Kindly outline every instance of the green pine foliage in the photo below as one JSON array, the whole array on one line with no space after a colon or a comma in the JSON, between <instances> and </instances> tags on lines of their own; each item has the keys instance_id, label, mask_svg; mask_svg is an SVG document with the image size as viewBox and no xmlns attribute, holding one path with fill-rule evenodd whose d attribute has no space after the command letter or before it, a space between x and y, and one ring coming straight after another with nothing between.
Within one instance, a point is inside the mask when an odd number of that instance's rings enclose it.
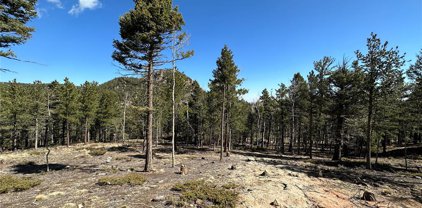
<instances>
[{"instance_id":1,"label":"green pine foliage","mask_svg":"<svg viewBox=\"0 0 422 208\"><path fill-rule=\"evenodd\" d=\"M35 10L37 0L15 0L11 1L7 0L8 1L1 1L0 6L0 10L2 14L0 18L0 35L0 56L7 58L15 58L16 56L14 52L9 47L23 43L30 38L34 28L27 26L26 23L38 15ZM0 69L0 71L4 71L6 69Z\"/></svg>"}]
</instances>

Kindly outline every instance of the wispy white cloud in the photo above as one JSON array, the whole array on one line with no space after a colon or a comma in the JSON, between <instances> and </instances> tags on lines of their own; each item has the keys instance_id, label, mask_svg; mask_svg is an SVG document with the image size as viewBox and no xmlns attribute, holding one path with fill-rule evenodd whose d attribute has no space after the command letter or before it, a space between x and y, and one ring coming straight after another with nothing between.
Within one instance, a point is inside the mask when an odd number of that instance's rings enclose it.
<instances>
[{"instance_id":1,"label":"wispy white cloud","mask_svg":"<svg viewBox=\"0 0 422 208\"><path fill-rule=\"evenodd\" d=\"M92 10L96 9L102 6L100 0L79 0L79 3L72 6L71 11L70 9L68 13L72 15L77 15L81 13L82 12L87 9Z\"/></svg>"},{"instance_id":2,"label":"wispy white cloud","mask_svg":"<svg viewBox=\"0 0 422 208\"><path fill-rule=\"evenodd\" d=\"M37 16L40 20L44 15L45 13L46 15L48 11L46 10L48 9L41 8L36 8Z\"/></svg>"},{"instance_id":3,"label":"wispy white cloud","mask_svg":"<svg viewBox=\"0 0 422 208\"><path fill-rule=\"evenodd\" d=\"M64 8L62 3L61 0L47 0L47 2L48 2L55 5L57 8L63 9Z\"/></svg>"}]
</instances>

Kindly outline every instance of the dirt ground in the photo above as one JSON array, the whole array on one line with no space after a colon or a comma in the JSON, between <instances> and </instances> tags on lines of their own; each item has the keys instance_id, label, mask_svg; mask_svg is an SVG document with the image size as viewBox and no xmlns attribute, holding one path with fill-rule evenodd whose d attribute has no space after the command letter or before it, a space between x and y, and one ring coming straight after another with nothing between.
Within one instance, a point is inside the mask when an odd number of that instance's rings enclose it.
<instances>
[{"instance_id":1,"label":"dirt ground","mask_svg":"<svg viewBox=\"0 0 422 208\"><path fill-rule=\"evenodd\" d=\"M166 207L166 200L152 200L153 198L176 198L179 193L170 190L176 183L195 179L200 179L221 185L231 182L238 185L239 199L237 207L272 207L271 202L277 200L279 207L394 207L422 207L422 175L418 170L404 171L398 164L403 164L402 160L391 159L387 160L393 165L380 165L381 168L370 171L366 170L360 161L350 161L340 164L331 162L327 159L317 157L311 161L305 157L284 156L242 151L233 152L230 157L225 157L223 162L219 162L218 153L208 150L184 149L177 156L177 168L171 168L171 156L167 148L161 147L155 151L153 164L154 172L142 173L144 163L143 154L135 147L116 148L119 144L92 144L90 145L76 145L69 148L63 147L53 148L50 155L51 171L47 173L44 170L44 150L30 150L21 152L0 154L0 174L9 174L34 177L42 180L42 184L26 191L0 194L0 207L101 207ZM97 182L99 178L108 175L118 175L128 172L139 172L145 175L147 182L140 186L98 186ZM103 156L90 156L87 147L101 147L109 149ZM359 199L365 190L375 194L377 202L370 202ZM180 164L184 164L188 169L188 175L178 175ZM422 166L422 160L414 159L410 162L410 166ZM265 170L269 174L260 176ZM384 162L388 159L380 159L380 163ZM230 169L234 164L235 170Z\"/></svg>"}]
</instances>

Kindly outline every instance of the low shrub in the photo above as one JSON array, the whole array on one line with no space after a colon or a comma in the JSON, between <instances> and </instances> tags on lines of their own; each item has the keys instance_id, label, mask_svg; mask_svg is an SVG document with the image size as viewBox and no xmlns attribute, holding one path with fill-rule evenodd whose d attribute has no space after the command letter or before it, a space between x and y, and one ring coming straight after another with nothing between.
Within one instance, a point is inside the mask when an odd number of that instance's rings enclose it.
<instances>
[{"instance_id":1,"label":"low shrub","mask_svg":"<svg viewBox=\"0 0 422 208\"><path fill-rule=\"evenodd\" d=\"M144 176L140 174L136 173L130 173L123 175L111 176L107 176L103 177L98 180L98 185L132 185L130 186L138 185L142 185L146 180Z\"/></svg>"},{"instance_id":2,"label":"low shrub","mask_svg":"<svg viewBox=\"0 0 422 208\"><path fill-rule=\"evenodd\" d=\"M0 175L0 193L15 192L23 191L29 189L38 185L41 183L41 180L28 177L20 177L9 175Z\"/></svg>"},{"instance_id":3,"label":"low shrub","mask_svg":"<svg viewBox=\"0 0 422 208\"><path fill-rule=\"evenodd\" d=\"M92 156L99 156L103 155L108 151L104 148L89 148L88 151L89 149L89 154Z\"/></svg>"},{"instance_id":4,"label":"low shrub","mask_svg":"<svg viewBox=\"0 0 422 208\"><path fill-rule=\"evenodd\" d=\"M174 191L181 191L180 201L185 202L198 204L199 206L222 207L235 207L236 203L238 199L238 193L233 189L236 185L232 184L220 187L205 181L201 180L195 180L176 184L173 188ZM174 204L182 204L178 202Z\"/></svg>"}]
</instances>

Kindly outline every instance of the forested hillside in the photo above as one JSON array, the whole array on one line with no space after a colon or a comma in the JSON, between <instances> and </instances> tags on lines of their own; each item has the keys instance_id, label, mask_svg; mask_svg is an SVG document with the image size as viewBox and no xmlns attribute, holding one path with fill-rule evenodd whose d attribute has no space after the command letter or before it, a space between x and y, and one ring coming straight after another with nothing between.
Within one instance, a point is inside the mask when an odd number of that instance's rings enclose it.
<instances>
[{"instance_id":1,"label":"forested hillside","mask_svg":"<svg viewBox=\"0 0 422 208\"><path fill-rule=\"evenodd\" d=\"M333 57L326 57L314 62L314 69L306 76L297 73L293 77L289 86L281 82L279 89L272 93L265 89L257 102L249 103L241 99L242 88L226 94L223 135L228 144L223 151L228 151L232 148L267 149L274 149L282 153L289 152L312 156L313 151L331 152L333 159L338 160L344 155L364 156L368 145L367 133L368 129L368 108L372 109L370 146L373 153L385 155L389 146L403 146L421 143L421 72L422 54L418 55L408 69L403 68L404 60L398 51L392 51L386 48L376 48L370 53L379 53L383 56L376 59L380 67L372 69L360 53L355 61L344 59L337 63ZM67 78L62 82L43 83L36 81L31 84L21 84L14 81L1 84L1 146L3 150L23 149L44 146L47 140L53 145L67 145L84 142L123 142L134 139L144 141L146 134L146 83L144 78L120 77L101 84L89 81L77 87ZM206 92L199 84L181 72L177 72L175 93L176 103L176 140L178 144L199 146L206 145L218 146L222 129L221 120L221 94L216 87L214 79L210 83L210 91ZM171 136L171 107L172 75L170 70L156 71L154 81L156 85L154 92L154 143L168 143ZM380 40L374 35L368 39L368 44L380 44ZM393 55L397 56L400 65L392 66L390 60ZM224 48L222 56L228 51Z\"/></svg>"},{"instance_id":2,"label":"forested hillside","mask_svg":"<svg viewBox=\"0 0 422 208\"><path fill-rule=\"evenodd\" d=\"M333 57L324 53L310 68L293 70L287 79L281 76L265 77L280 83L272 89L262 89L261 95L253 100L245 100L249 89L245 88L236 50L230 49L230 44L216 46L222 48L217 57L211 57L215 65L197 70L212 72L206 86L202 86L182 68L180 62L189 62L196 52L189 47L190 37L185 31L185 21L181 12L172 0L134 0L131 8L114 20L119 25L118 38L109 39L110 59L122 75L104 83L93 82L75 83L67 77L50 82L19 83L16 79L0 83L0 207L112 207L373 207L422 207L422 49L416 54L406 54L398 44L383 39L383 34L369 33L366 41L362 39L354 51L340 51L353 56ZM0 58L16 63L43 66L47 64L21 59L11 47L27 42L36 29L27 25L29 21L48 13L39 8L37 0L0 0ZM66 13L77 17L81 12L102 8L100 0L84 1L80 0ZM48 0L49 8L63 9L66 5L59 0ZM280 60L274 58L272 71L292 71L289 67L278 67ZM13 73L14 69L1 65L0 73ZM261 47L265 47L266 36L256 43ZM258 49L251 54L266 60ZM92 76L103 68L94 66ZM13 196L10 192L24 192ZM221 34L231 33L221 29Z\"/></svg>"}]
</instances>

